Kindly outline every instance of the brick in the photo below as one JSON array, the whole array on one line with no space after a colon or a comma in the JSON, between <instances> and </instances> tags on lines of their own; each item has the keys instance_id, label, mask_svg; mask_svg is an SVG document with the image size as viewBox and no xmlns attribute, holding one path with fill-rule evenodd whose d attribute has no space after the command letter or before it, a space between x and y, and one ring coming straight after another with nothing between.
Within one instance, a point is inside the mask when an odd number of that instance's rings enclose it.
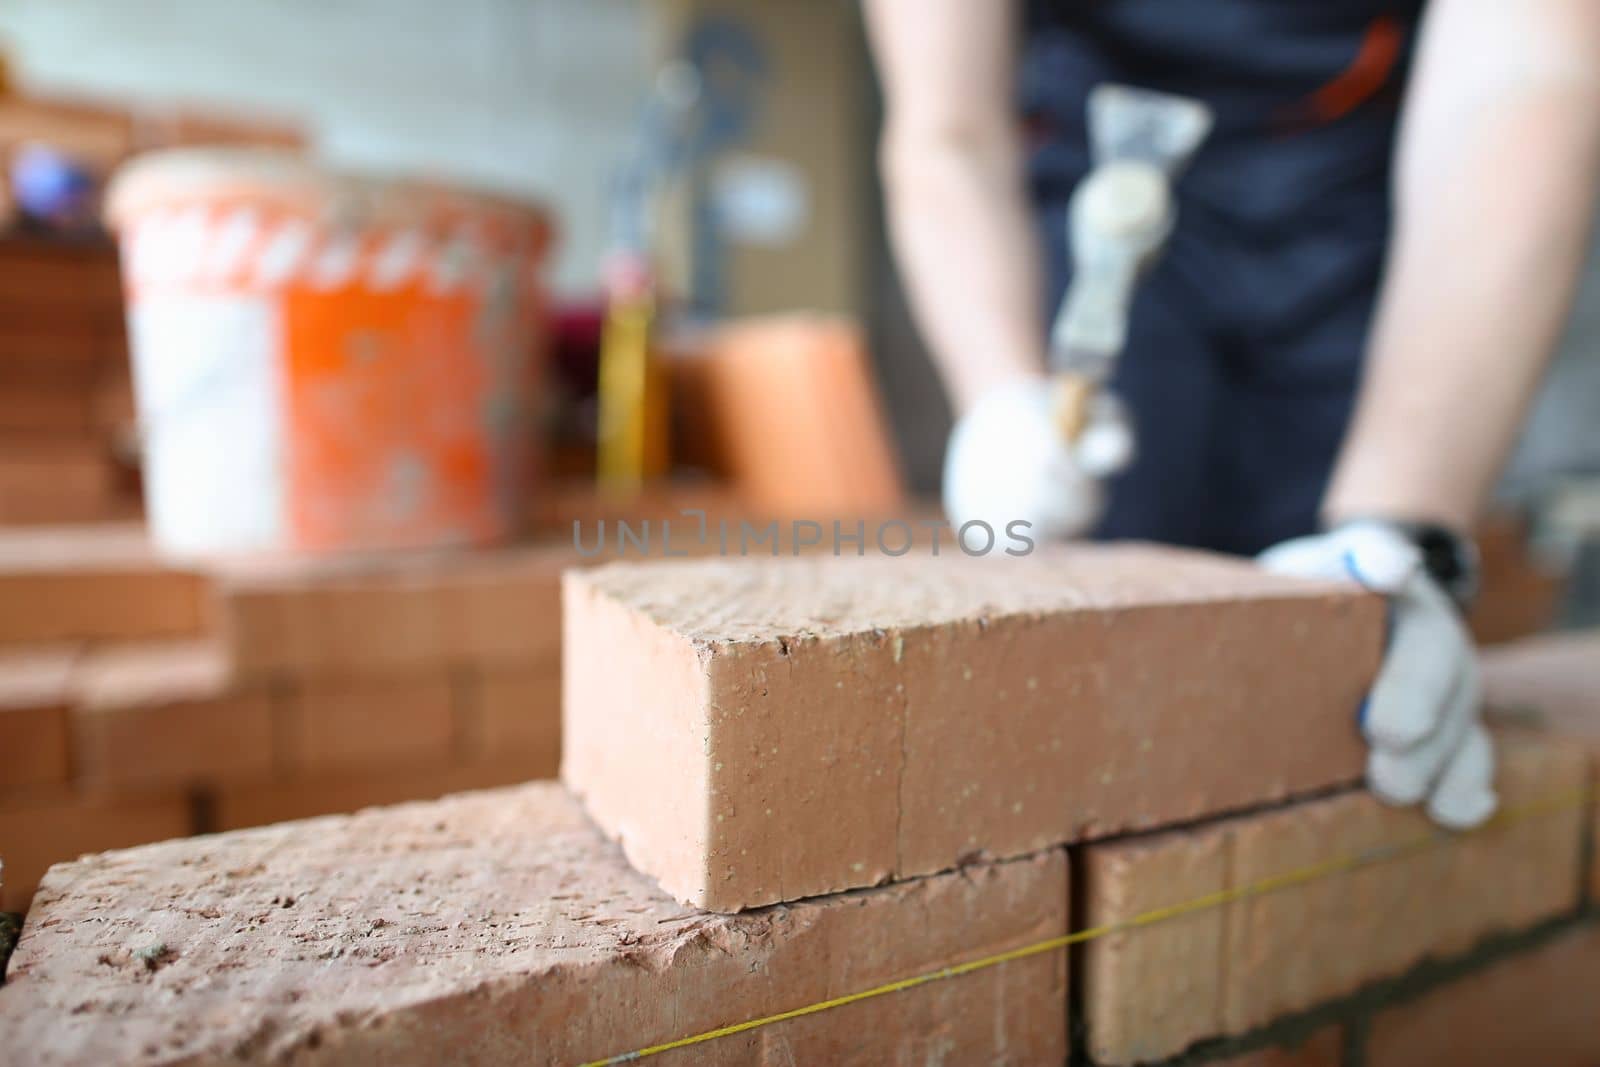
<instances>
[{"instance_id":1,"label":"brick","mask_svg":"<svg viewBox=\"0 0 1600 1067\"><path fill-rule=\"evenodd\" d=\"M1453 1067L1499 1067L1520 1062L1551 1067L1581 1067L1600 1063L1600 1026L1596 1026L1594 991L1600 988L1600 929L1591 923L1573 929L1539 948L1498 961L1485 970L1439 988L1418 999L1379 1013L1370 1024L1365 1062L1369 1067L1398 1067L1424 1063L1449 1064Z\"/></svg>"},{"instance_id":2,"label":"brick","mask_svg":"<svg viewBox=\"0 0 1600 1067\"><path fill-rule=\"evenodd\" d=\"M71 765L68 736L69 679L78 653L74 647L0 653L0 791L65 782L70 777Z\"/></svg>"},{"instance_id":3,"label":"brick","mask_svg":"<svg viewBox=\"0 0 1600 1067\"><path fill-rule=\"evenodd\" d=\"M219 650L211 643L187 641L108 647L87 653L75 674L72 725L77 771L90 787L115 790L151 786L194 785L270 774L274 768L273 698L265 689L231 689Z\"/></svg>"},{"instance_id":4,"label":"brick","mask_svg":"<svg viewBox=\"0 0 1600 1067\"><path fill-rule=\"evenodd\" d=\"M0 1029L38 1062L240 1063L572 1064L816 1002L1058 935L1065 929L1066 861L1061 851L731 918L686 911L628 864L553 783L184 841L105 856L51 871L24 930L0 997ZM1040 1064L1064 1062L1067 1053L1064 954L1046 953L661 1055L662 1065L951 1063Z\"/></svg>"},{"instance_id":5,"label":"brick","mask_svg":"<svg viewBox=\"0 0 1600 1067\"><path fill-rule=\"evenodd\" d=\"M1501 737L1497 783L1508 818L1471 834L1452 836L1432 828L1420 812L1386 807L1365 793L1349 792L1147 837L1087 846L1083 851L1084 908L1091 924L1122 922L1150 910L1233 890L1349 856L1394 855L1370 865L1092 941L1084 949L1083 992L1089 1045L1098 1063L1121 1064L1165 1058L1206 1037L1242 1033L1356 991L1369 982L1398 975L1425 959L1458 955L1492 933L1524 929L1577 908L1584 812L1572 799L1589 778L1584 753L1569 745L1521 737ZM1434 835L1439 841L1419 850L1409 847ZM1150 988L1166 991L1175 1003L1148 994Z\"/></svg>"},{"instance_id":6,"label":"brick","mask_svg":"<svg viewBox=\"0 0 1600 1067\"><path fill-rule=\"evenodd\" d=\"M0 521L51 521L51 508L58 505L63 522L95 514L109 504L115 496L115 468L108 445L92 437L61 436L50 434L11 436L0 455Z\"/></svg>"},{"instance_id":7,"label":"brick","mask_svg":"<svg viewBox=\"0 0 1600 1067\"><path fill-rule=\"evenodd\" d=\"M1348 589L1279 578L1241 561L1149 546L1086 546L1022 559L900 558L617 564L566 576L564 658L563 776L639 866L681 899L714 910L732 910L946 869L969 857L1017 855L1058 844L1245 807L1359 778L1364 755L1352 714L1376 669L1381 647L1382 603Z\"/></svg>"},{"instance_id":8,"label":"brick","mask_svg":"<svg viewBox=\"0 0 1600 1067\"><path fill-rule=\"evenodd\" d=\"M42 310L62 312L106 320L120 317L122 313L122 288L116 248L110 241L85 243L9 238L0 241L0 305L37 314Z\"/></svg>"},{"instance_id":9,"label":"brick","mask_svg":"<svg viewBox=\"0 0 1600 1067\"><path fill-rule=\"evenodd\" d=\"M536 755L545 773L538 776L554 776L559 761L561 716L560 696L561 686L559 662L553 662L541 669L521 671L497 670L484 672L475 681L480 715L479 730L483 750L490 753L513 751Z\"/></svg>"},{"instance_id":10,"label":"brick","mask_svg":"<svg viewBox=\"0 0 1600 1067\"><path fill-rule=\"evenodd\" d=\"M189 798L178 792L161 792L110 798L77 797L60 790L46 790L0 800L0 861L4 866L4 882L0 892L0 911L26 911L36 886L50 865L73 859L80 855L188 835L193 829Z\"/></svg>"},{"instance_id":11,"label":"brick","mask_svg":"<svg viewBox=\"0 0 1600 1067\"><path fill-rule=\"evenodd\" d=\"M297 685L287 698L286 750L290 768L310 771L373 766L429 758L449 760L456 746L456 699L450 675L440 672L356 680L311 679Z\"/></svg>"},{"instance_id":12,"label":"brick","mask_svg":"<svg viewBox=\"0 0 1600 1067\"><path fill-rule=\"evenodd\" d=\"M131 524L106 524L97 526L0 531L0 644L111 640L198 636L207 628L207 581L201 574L157 560L141 527Z\"/></svg>"},{"instance_id":13,"label":"brick","mask_svg":"<svg viewBox=\"0 0 1600 1067\"><path fill-rule=\"evenodd\" d=\"M1600 749L1600 629L1530 638L1484 651L1482 657L1485 698L1491 716L1507 722L1519 722L1532 729L1581 740Z\"/></svg>"},{"instance_id":14,"label":"brick","mask_svg":"<svg viewBox=\"0 0 1600 1067\"><path fill-rule=\"evenodd\" d=\"M432 800L452 793L512 785L550 776L550 769L544 760L527 754L498 754L485 759L445 764L436 759L418 763L403 763L375 770L293 775L277 781L225 784L210 793L212 830L235 830L331 814L347 814L366 808L411 801Z\"/></svg>"},{"instance_id":15,"label":"brick","mask_svg":"<svg viewBox=\"0 0 1600 1067\"><path fill-rule=\"evenodd\" d=\"M24 377L10 376L0 377L0 433L10 437L27 434L46 433L61 435L84 435L90 430L92 407L90 389L81 383L45 376L29 375Z\"/></svg>"},{"instance_id":16,"label":"brick","mask_svg":"<svg viewBox=\"0 0 1600 1067\"><path fill-rule=\"evenodd\" d=\"M1549 628L1558 616L1570 577L1565 569L1540 556L1532 546L1528 522L1525 517L1501 511L1486 518L1473 533L1480 555L1481 583L1466 621L1479 644L1497 644L1537 634Z\"/></svg>"},{"instance_id":17,"label":"brick","mask_svg":"<svg viewBox=\"0 0 1600 1067\"><path fill-rule=\"evenodd\" d=\"M1600 629L1526 639L1483 652L1482 661L1487 715L1494 721L1536 734L1567 739L1588 749L1594 760L1594 780L1600 783ZM1590 894L1600 898L1600 796L1592 820L1597 838L1591 850Z\"/></svg>"},{"instance_id":18,"label":"brick","mask_svg":"<svg viewBox=\"0 0 1600 1067\"><path fill-rule=\"evenodd\" d=\"M678 407L696 412L685 441L687 461L729 481L749 507L775 515L813 518L892 514L903 505L904 490L889 430L872 377L871 362L860 328L845 319L805 314L790 314L749 319L707 330L677 346L672 364Z\"/></svg>"},{"instance_id":19,"label":"brick","mask_svg":"<svg viewBox=\"0 0 1600 1067\"><path fill-rule=\"evenodd\" d=\"M1091 1056L1103 1063L1138 1063L1163 1059L1191 1043L1197 1036L1224 1032L1217 978L1226 943L1226 908L1213 908L1090 942L1085 946L1085 1011ZM1224 834L1178 832L1086 849L1083 870L1085 926L1093 928L1220 891L1228 884L1228 840Z\"/></svg>"},{"instance_id":20,"label":"brick","mask_svg":"<svg viewBox=\"0 0 1600 1067\"><path fill-rule=\"evenodd\" d=\"M1344 1063L1344 1032L1340 1026L1327 1026L1298 1041L1291 1041L1219 1060L1207 1061L1213 1067L1341 1067Z\"/></svg>"},{"instance_id":21,"label":"brick","mask_svg":"<svg viewBox=\"0 0 1600 1067\"><path fill-rule=\"evenodd\" d=\"M414 554L358 564L276 563L233 570L224 580L219 601L224 636L236 675L245 678L352 675L468 665L522 664L556 658L559 646L559 573L580 558L568 543L469 554Z\"/></svg>"}]
</instances>

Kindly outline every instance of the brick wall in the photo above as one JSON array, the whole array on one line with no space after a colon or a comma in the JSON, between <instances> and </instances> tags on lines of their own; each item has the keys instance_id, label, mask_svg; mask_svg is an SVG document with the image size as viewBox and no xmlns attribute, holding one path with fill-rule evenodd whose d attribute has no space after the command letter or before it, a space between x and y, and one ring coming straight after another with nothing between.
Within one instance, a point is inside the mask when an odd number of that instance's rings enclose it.
<instances>
[{"instance_id":1,"label":"brick wall","mask_svg":"<svg viewBox=\"0 0 1600 1067\"><path fill-rule=\"evenodd\" d=\"M1509 646L1488 658L1502 814L1482 830L1452 835L1344 785L1298 795L1268 794L1242 812L1176 804L1186 784L1170 776L1147 784L1152 809L1182 820L1004 856L1015 829L993 818L972 823L973 847L954 871L888 872L878 884L720 915L685 905L631 864L562 786L546 783L105 854L58 866L46 877L0 989L0 1024L44 1063L178 1063L228 1056L238 1062L575 1063L689 1039L660 1063L888 1062L1345 1064L1530 1062L1583 1065L1600 1060L1589 992L1600 969L1593 898L1594 774L1600 755L1600 635ZM815 713L872 665L851 654L798 664L800 650L853 632L923 643L942 627L956 627L970 646L946 658L975 665L1018 613L1050 629L1068 618L1138 636L1132 599L1189 599L1227 630L1226 603L1277 604L1324 638L1349 623L1330 622L1317 587L1278 586L1225 565L1150 557L1141 568L1149 587L1100 577L1115 568L1086 549L1090 564L1071 578L997 595L982 625L965 626L959 566L945 576L913 561L899 588L865 581L856 597L818 580L809 599L747 564L747 600L711 598L688 639L701 663L768 641L790 652L759 677L791 703L812 689L811 715L781 714L780 754L804 735L844 737ZM627 595L647 618L608 649L611 671L667 680L676 641L651 628L691 626L672 606L674 582L711 564L635 568L631 584L597 571L592 586ZM1170 654L1145 679L1154 700L1200 686L1215 701L1250 670L1205 655L1177 665ZM847 842L857 830L797 773L768 803L813 805L822 837ZM711 758L753 774L774 757L769 746L712 743ZM581 710L624 733L652 728L598 693ZM1014 665L1044 689L1082 669L1066 656ZM754 689L738 696L712 687L721 717L767 718ZM961 697L953 680L914 702L912 714ZM971 792L959 775L926 801L935 809ZM814 772L837 796L849 773ZM998 703L970 736L1004 725ZM1107 658L1102 669L1124 688L1133 676ZM637 814L621 836L652 831ZM1070 719L1075 698L1064 692L1056 707ZM1079 634L1061 647L1098 648ZM1226 761L1231 737L1206 758ZM1284 659L1266 642L1262 663ZM1172 703L1159 716L1196 713Z\"/></svg>"}]
</instances>

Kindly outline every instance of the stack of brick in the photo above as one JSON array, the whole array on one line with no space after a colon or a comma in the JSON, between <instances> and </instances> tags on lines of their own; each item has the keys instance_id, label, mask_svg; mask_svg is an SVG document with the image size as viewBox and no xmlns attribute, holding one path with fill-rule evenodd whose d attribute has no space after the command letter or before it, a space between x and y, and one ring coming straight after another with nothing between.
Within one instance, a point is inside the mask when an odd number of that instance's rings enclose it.
<instances>
[{"instance_id":1,"label":"stack of brick","mask_svg":"<svg viewBox=\"0 0 1600 1067\"><path fill-rule=\"evenodd\" d=\"M132 397L117 256L114 247L106 240L67 242L5 237L0 240L0 524L78 521L122 517L137 513L139 499L134 457Z\"/></svg>"},{"instance_id":2,"label":"stack of brick","mask_svg":"<svg viewBox=\"0 0 1600 1067\"><path fill-rule=\"evenodd\" d=\"M519 548L462 557L407 557L363 567L302 566L212 575L159 562L135 527L17 530L0 539L0 855L8 869L0 911L21 911L48 865L88 852L212 830L249 826L552 776L559 749L559 571L577 557L569 547Z\"/></svg>"},{"instance_id":3,"label":"stack of brick","mask_svg":"<svg viewBox=\"0 0 1600 1067\"><path fill-rule=\"evenodd\" d=\"M1507 1063L1515 1050L1555 1064L1600 1060L1600 1039L1576 990L1600 977L1600 941L1585 911L1600 644L1575 642L1521 677L1569 671L1567 687L1523 687L1512 665L1491 675L1496 704L1532 703L1500 730L1502 818L1470 835L1437 832L1416 812L1387 809L1355 788L1362 757L1349 717L1381 654L1383 605L1357 593L1262 575L1242 563L1129 547L1015 562L946 560L618 565L566 577L566 790L543 784L90 857L50 872L0 990L0 1026L37 1062L580 1063L643 1052L677 1063L1090 1062Z\"/></svg>"},{"instance_id":4,"label":"stack of brick","mask_svg":"<svg viewBox=\"0 0 1600 1067\"><path fill-rule=\"evenodd\" d=\"M107 235L96 233L66 237L0 236L0 524L76 522L130 517L140 506L132 387L117 250ZM34 97L0 93L0 170L7 170L13 152L30 145L48 145L103 181L123 160L141 151L184 145L238 144L298 148L304 145L303 133L290 125L162 106L112 107L85 101ZM8 197L0 196L0 232L10 229Z\"/></svg>"}]
</instances>

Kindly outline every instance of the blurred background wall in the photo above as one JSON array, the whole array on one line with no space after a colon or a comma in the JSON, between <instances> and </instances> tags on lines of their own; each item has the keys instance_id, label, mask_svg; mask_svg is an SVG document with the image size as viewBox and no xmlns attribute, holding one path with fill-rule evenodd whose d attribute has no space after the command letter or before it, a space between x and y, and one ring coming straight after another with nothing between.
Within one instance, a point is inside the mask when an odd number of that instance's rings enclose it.
<instances>
[{"instance_id":1,"label":"blurred background wall","mask_svg":"<svg viewBox=\"0 0 1600 1067\"><path fill-rule=\"evenodd\" d=\"M555 207L563 234L554 279L558 293L593 290L607 234L607 177L635 146L638 119L659 65L698 16L732 15L760 32L767 69L752 134L735 155L740 164L779 162L801 200L802 224L788 234L732 241L725 311L743 313L805 308L858 313L868 323L877 370L911 485L927 491L936 485L948 413L908 317L886 246L872 148L878 109L855 3L843 0L504 0L163 0L10 0L0 8L0 36L29 88L101 98L203 103L292 120L306 127L317 150L335 162L368 169L435 173L542 197ZM1523 496L1557 471L1600 466L1600 264L1594 262L1570 333L1506 483L1508 494Z\"/></svg>"},{"instance_id":2,"label":"blurred background wall","mask_svg":"<svg viewBox=\"0 0 1600 1067\"><path fill-rule=\"evenodd\" d=\"M0 46L8 49L30 89L109 99L201 103L303 123L319 153L342 165L372 170L422 172L461 178L495 189L535 194L555 205L563 233L555 281L564 292L591 287L605 234L606 184L601 180L629 148L636 116L652 75L649 5L627 0L138 0L9 0L0 7Z\"/></svg>"}]
</instances>

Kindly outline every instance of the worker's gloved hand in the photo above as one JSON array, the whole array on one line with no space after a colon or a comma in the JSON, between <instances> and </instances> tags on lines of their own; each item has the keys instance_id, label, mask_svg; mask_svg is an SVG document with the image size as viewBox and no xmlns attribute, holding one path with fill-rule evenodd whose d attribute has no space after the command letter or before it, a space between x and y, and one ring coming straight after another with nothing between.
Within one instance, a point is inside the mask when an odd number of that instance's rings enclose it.
<instances>
[{"instance_id":1,"label":"worker's gloved hand","mask_svg":"<svg viewBox=\"0 0 1600 1067\"><path fill-rule=\"evenodd\" d=\"M1325 534L1293 540L1268 550L1260 558L1261 565L1280 573L1326 579L1351 579L1390 598L1391 624L1387 652L1377 680L1361 714L1362 729L1371 745L1367 777L1370 789L1384 801L1405 806L1426 800L1429 815L1446 828L1468 828L1484 822L1495 810L1492 741L1480 721L1481 685L1474 645L1450 596L1426 571L1420 551L1401 531L1377 521L1348 524Z\"/></svg>"},{"instance_id":2,"label":"worker's gloved hand","mask_svg":"<svg viewBox=\"0 0 1600 1067\"><path fill-rule=\"evenodd\" d=\"M1002 534L1016 520L1031 523L1030 536L1042 541L1060 540L1085 533L1098 519L1105 503L1101 479L1125 467L1132 459L1135 440L1120 401L1101 389L1092 398L1084 425L1075 442L1067 439L1058 416L1057 383L1047 379L1014 382L991 390L957 422L949 443L943 473L943 500L948 519L958 530L964 523L981 520Z\"/></svg>"}]
</instances>

